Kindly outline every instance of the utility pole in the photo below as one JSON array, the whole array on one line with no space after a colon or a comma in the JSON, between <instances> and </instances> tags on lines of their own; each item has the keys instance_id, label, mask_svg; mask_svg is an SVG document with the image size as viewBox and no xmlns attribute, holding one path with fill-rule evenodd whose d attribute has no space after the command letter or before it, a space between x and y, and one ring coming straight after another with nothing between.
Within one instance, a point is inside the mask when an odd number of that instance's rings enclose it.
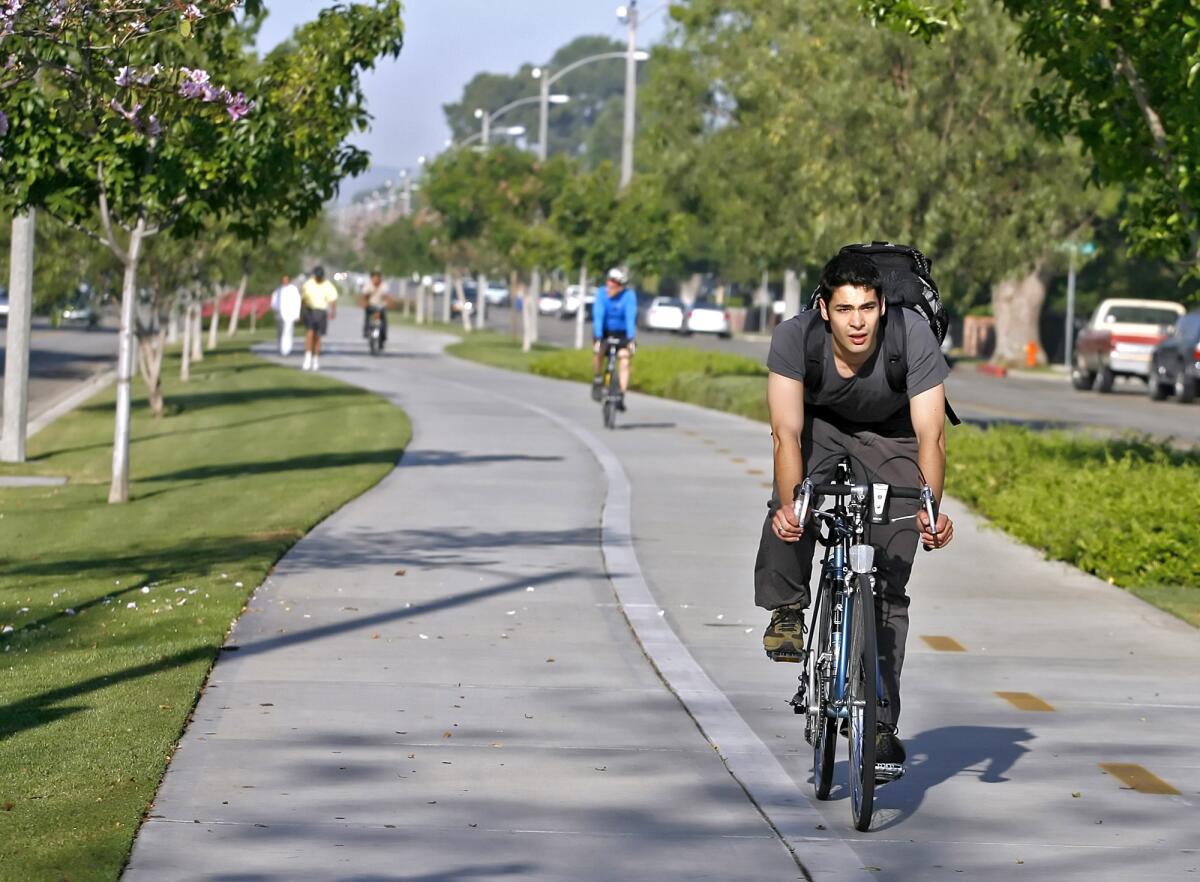
<instances>
[{"instance_id":1,"label":"utility pole","mask_svg":"<svg viewBox=\"0 0 1200 882\"><path fill-rule=\"evenodd\" d=\"M538 159L542 162L546 161L548 154L547 140L548 136L548 122L550 77L547 70L541 70L539 75L540 83L538 151Z\"/></svg>"},{"instance_id":2,"label":"utility pole","mask_svg":"<svg viewBox=\"0 0 1200 882\"><path fill-rule=\"evenodd\" d=\"M32 307L32 289L34 261L35 209L29 207L24 214L14 215L12 223L9 298L9 313L7 321L2 432L0 436L0 461L13 463L25 462L26 457L29 359Z\"/></svg>"},{"instance_id":3,"label":"utility pole","mask_svg":"<svg viewBox=\"0 0 1200 882\"><path fill-rule=\"evenodd\" d=\"M624 190L628 185L633 175L633 158L636 117L637 65L636 59L638 14L635 0L630 0L628 6L618 7L617 15L628 27L628 44L626 60L626 74L620 184L620 189Z\"/></svg>"},{"instance_id":4,"label":"utility pole","mask_svg":"<svg viewBox=\"0 0 1200 882\"><path fill-rule=\"evenodd\" d=\"M1072 367L1073 358L1074 315L1075 311L1076 281L1076 247L1075 242L1068 243L1069 264L1067 290L1067 300L1065 326L1065 341L1064 364L1069 371Z\"/></svg>"}]
</instances>

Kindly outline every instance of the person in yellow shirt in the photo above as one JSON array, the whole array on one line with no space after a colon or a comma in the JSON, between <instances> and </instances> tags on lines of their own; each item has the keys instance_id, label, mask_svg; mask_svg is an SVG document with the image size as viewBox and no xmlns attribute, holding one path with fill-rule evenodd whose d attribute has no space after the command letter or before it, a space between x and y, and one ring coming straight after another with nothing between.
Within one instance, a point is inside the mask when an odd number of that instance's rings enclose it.
<instances>
[{"instance_id":1,"label":"person in yellow shirt","mask_svg":"<svg viewBox=\"0 0 1200 882\"><path fill-rule=\"evenodd\" d=\"M301 292L302 304L302 317L306 330L306 348L302 370L319 370L319 357L322 337L327 333L329 320L336 318L337 289L325 276L324 268L318 265L313 271L312 275L304 284Z\"/></svg>"}]
</instances>

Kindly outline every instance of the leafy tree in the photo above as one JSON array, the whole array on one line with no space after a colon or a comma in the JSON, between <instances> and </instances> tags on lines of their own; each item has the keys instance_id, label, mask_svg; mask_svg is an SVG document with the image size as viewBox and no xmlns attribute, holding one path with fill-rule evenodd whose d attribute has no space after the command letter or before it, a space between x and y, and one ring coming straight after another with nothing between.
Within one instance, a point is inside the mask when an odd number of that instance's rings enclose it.
<instances>
[{"instance_id":1,"label":"leafy tree","mask_svg":"<svg viewBox=\"0 0 1200 882\"><path fill-rule=\"evenodd\" d=\"M697 1L672 10L680 25L679 50L663 54L648 91L647 112L653 162L687 211L711 224L708 246L724 274L747 281L769 268L819 264L842 243L875 239L912 242L938 259L938 277L952 296L981 280L995 284L1001 300L1016 282L1026 281L1012 307L998 300L999 337L1019 350L1034 339L1051 248L1089 218L1095 194L1085 194L1075 146L1038 138L1019 106L1039 75L1009 49L1015 30L1003 13L980 2L970 4L973 29L955 32L929 47L857 20L826 15L810 0ZM702 97L689 114L670 109L681 93Z\"/></svg>"},{"instance_id":2,"label":"leafy tree","mask_svg":"<svg viewBox=\"0 0 1200 882\"><path fill-rule=\"evenodd\" d=\"M1020 26L1018 44L1023 52L1057 78L1040 84L1030 92L1032 114L1043 130L1056 136L1077 136L1090 156L1094 180L1128 189L1129 201L1122 225L1135 253L1178 259L1192 276L1200 273L1200 144L1194 134L1200 126L1200 102L1195 99L1200 72L1200 11L1193 0L1137 0L1116 4L1109 0L999 0ZM956 23L961 0L924 4L910 0L864 0L863 5L876 19L929 39ZM974 26L972 11L962 18L966 29Z\"/></svg>"},{"instance_id":3,"label":"leafy tree","mask_svg":"<svg viewBox=\"0 0 1200 882\"><path fill-rule=\"evenodd\" d=\"M353 4L322 11L319 21L300 27L291 43L275 51L260 65L249 50L261 4L248 5L244 23L227 16L204 19L177 30L154 31L123 46L121 58L94 65L90 47L102 40L96 31L104 23L85 18L56 43L26 45L41 67L40 75L5 94L12 124L0 173L11 206L39 205L109 247L124 264L117 412L110 502L128 499L128 434L138 267L146 237L167 230L180 237L196 236L223 218L241 236L262 235L280 216L299 226L318 212L341 178L366 168L367 154L343 143L345 136L369 120L357 78L382 54L398 54L402 41L399 0L378 0L374 5ZM208 68L251 85L252 100L211 84ZM121 90L119 99L103 102L113 83ZM88 227L99 207L99 228Z\"/></svg>"}]
</instances>

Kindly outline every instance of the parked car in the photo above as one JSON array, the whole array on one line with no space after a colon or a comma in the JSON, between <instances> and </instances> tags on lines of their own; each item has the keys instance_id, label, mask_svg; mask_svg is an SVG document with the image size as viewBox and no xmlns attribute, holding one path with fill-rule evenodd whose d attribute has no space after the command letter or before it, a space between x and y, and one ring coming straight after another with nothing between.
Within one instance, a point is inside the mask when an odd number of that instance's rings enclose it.
<instances>
[{"instance_id":1,"label":"parked car","mask_svg":"<svg viewBox=\"0 0 1200 882\"><path fill-rule=\"evenodd\" d=\"M1071 377L1074 388L1086 391L1094 386L1102 393L1111 392L1116 376L1136 377L1144 381L1149 380L1151 352L1168 334L1185 310L1181 304L1170 301L1134 299L1109 299L1102 301L1077 339Z\"/></svg>"},{"instance_id":2,"label":"parked car","mask_svg":"<svg viewBox=\"0 0 1200 882\"><path fill-rule=\"evenodd\" d=\"M59 323L66 324L84 325L88 330L98 328L100 318L98 311L90 300L77 301L62 308L59 315Z\"/></svg>"},{"instance_id":3,"label":"parked car","mask_svg":"<svg viewBox=\"0 0 1200 882\"><path fill-rule=\"evenodd\" d=\"M1150 397L1155 400L1163 400L1173 393L1180 403L1190 403L1195 399L1200 388L1200 310L1194 310L1178 320L1172 334L1156 346L1151 354L1149 386Z\"/></svg>"},{"instance_id":4,"label":"parked car","mask_svg":"<svg viewBox=\"0 0 1200 882\"><path fill-rule=\"evenodd\" d=\"M579 308L581 298L580 297L580 285L569 285L566 290L562 308L560 312L560 317L567 318L575 316ZM594 290L590 289L584 293L582 300L585 310L585 317L590 315L594 304L595 294Z\"/></svg>"},{"instance_id":5,"label":"parked car","mask_svg":"<svg viewBox=\"0 0 1200 882\"><path fill-rule=\"evenodd\" d=\"M452 285L451 291L452 295L451 304L451 313L458 316L465 309L468 314L473 313L478 294L477 284L472 279L464 279L463 284L463 292L465 299L465 303L459 301L456 287Z\"/></svg>"},{"instance_id":6,"label":"parked car","mask_svg":"<svg viewBox=\"0 0 1200 882\"><path fill-rule=\"evenodd\" d=\"M559 292L551 291L547 291L539 297L537 304L539 313L545 315L553 315L559 313L564 304L564 300L563 295Z\"/></svg>"},{"instance_id":7,"label":"parked car","mask_svg":"<svg viewBox=\"0 0 1200 882\"><path fill-rule=\"evenodd\" d=\"M486 302L489 306L498 306L508 304L510 297L510 293L508 287L503 283L499 281L489 281L484 294Z\"/></svg>"},{"instance_id":8,"label":"parked car","mask_svg":"<svg viewBox=\"0 0 1200 882\"><path fill-rule=\"evenodd\" d=\"M703 333L714 333L724 338L731 337L731 322L729 312L722 306L715 303L699 301L692 305L686 314L684 327L686 333L698 332Z\"/></svg>"},{"instance_id":9,"label":"parked car","mask_svg":"<svg viewBox=\"0 0 1200 882\"><path fill-rule=\"evenodd\" d=\"M9 300L7 288L0 287L0 327L6 327L9 313Z\"/></svg>"},{"instance_id":10,"label":"parked car","mask_svg":"<svg viewBox=\"0 0 1200 882\"><path fill-rule=\"evenodd\" d=\"M650 303L643 315L643 326L648 330L655 330L681 332L683 328L686 308L682 301L674 298L664 297L656 297Z\"/></svg>"}]
</instances>

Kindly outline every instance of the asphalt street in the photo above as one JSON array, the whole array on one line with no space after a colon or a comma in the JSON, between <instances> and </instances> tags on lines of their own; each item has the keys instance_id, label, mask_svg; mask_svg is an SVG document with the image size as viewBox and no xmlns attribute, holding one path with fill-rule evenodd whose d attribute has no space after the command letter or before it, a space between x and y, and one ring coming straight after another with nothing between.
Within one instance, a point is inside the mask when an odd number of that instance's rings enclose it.
<instances>
[{"instance_id":1,"label":"asphalt street","mask_svg":"<svg viewBox=\"0 0 1200 882\"><path fill-rule=\"evenodd\" d=\"M1200 874L1200 761L1200 634L1108 584L1039 558L947 500L958 527L954 546L918 560L901 724L911 757L907 777L882 789L874 827L860 835L851 826L842 753L830 802L813 801L802 722L788 706L799 670L764 659L759 638L766 614L752 606L750 573L769 480L770 439L760 423L634 394L619 430L606 432L584 386L475 366L440 354L447 337L399 328L382 358L365 355L355 309L340 314L321 365L330 375L386 395L411 414L415 437L395 472L300 541L256 592L216 666L131 857L125 880L440 882L492 879L552 880L1015 879L1060 880L1191 879Z\"/></svg>"},{"instance_id":2,"label":"asphalt street","mask_svg":"<svg viewBox=\"0 0 1200 882\"><path fill-rule=\"evenodd\" d=\"M947 383L949 398L962 418L983 423L1012 422L1046 428L1097 429L1106 434L1132 432L1173 440L1185 446L1200 444L1200 404L1180 405L1174 401L1154 402L1149 399L1146 386L1137 380L1119 380L1111 395L1072 390L1065 371L1042 374L1012 373L1002 378L980 373L971 365L960 365L953 371ZM766 337L723 340L713 335L695 334L685 337L665 332L639 331L645 345L685 346L737 353L765 362L770 342ZM574 341L574 321L553 316L542 316L539 325L539 335L544 341L570 347ZM498 330L506 330L511 326L509 309L498 309L493 312L488 324Z\"/></svg>"},{"instance_id":3,"label":"asphalt street","mask_svg":"<svg viewBox=\"0 0 1200 882\"><path fill-rule=\"evenodd\" d=\"M91 331L75 327L52 328L45 319L34 319L30 351L29 418L34 419L96 374L115 367L118 343L115 328L106 325ZM0 376L4 371L5 352L7 344L7 328L0 329Z\"/></svg>"}]
</instances>

